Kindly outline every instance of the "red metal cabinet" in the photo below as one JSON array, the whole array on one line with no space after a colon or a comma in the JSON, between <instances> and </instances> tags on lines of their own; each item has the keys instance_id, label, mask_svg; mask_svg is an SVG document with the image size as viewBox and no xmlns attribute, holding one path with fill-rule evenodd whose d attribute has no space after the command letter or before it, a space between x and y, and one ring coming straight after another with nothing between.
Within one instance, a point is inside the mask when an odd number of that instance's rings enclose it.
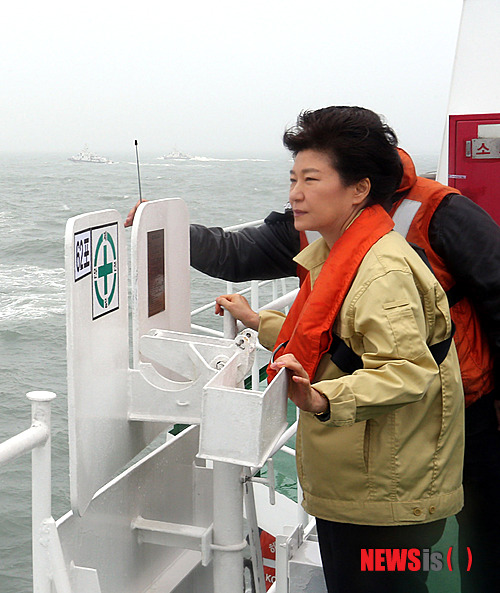
<instances>
[{"instance_id":1,"label":"red metal cabinet","mask_svg":"<svg viewBox=\"0 0 500 593\"><path fill-rule=\"evenodd\" d=\"M456 188L483 208L500 224L500 114L475 114L471 115L451 115L449 125L449 185Z\"/></svg>"}]
</instances>

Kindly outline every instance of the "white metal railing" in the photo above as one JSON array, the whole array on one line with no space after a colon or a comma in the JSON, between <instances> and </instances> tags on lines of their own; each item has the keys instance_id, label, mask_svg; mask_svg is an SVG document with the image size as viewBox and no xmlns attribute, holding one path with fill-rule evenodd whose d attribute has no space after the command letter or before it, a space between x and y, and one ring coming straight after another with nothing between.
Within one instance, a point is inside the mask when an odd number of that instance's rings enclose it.
<instances>
[{"instance_id":1,"label":"white metal railing","mask_svg":"<svg viewBox=\"0 0 500 593\"><path fill-rule=\"evenodd\" d=\"M250 286L236 292L242 295L251 295L251 306L255 308L255 304L259 299L259 290L267 286L272 286L273 301L261 309L268 308L274 308L281 309L281 301L274 303L278 293L279 287L279 280L266 280L264 281L250 281ZM226 337L224 330L220 331L216 330L192 323L192 329L205 332L218 337ZM215 309L215 300L193 310L191 313L192 318L207 311ZM229 294L234 292L233 283L220 280L225 283L225 289L221 289L221 293ZM285 290L281 287L282 292Z\"/></svg>"},{"instance_id":2,"label":"white metal railing","mask_svg":"<svg viewBox=\"0 0 500 593\"><path fill-rule=\"evenodd\" d=\"M277 310L283 310L287 313L290 305L292 304L298 292L298 288L288 291L284 282L282 283L283 278L277 280L255 281L250 281L250 286L236 292L242 295L248 295L250 292L250 305L254 311L259 311L272 309ZM225 314L223 320L223 330L218 330L191 322L191 326L192 330L210 334L214 336L227 338L231 339L235 337L237 332L242 330L243 326L240 322L236 322L230 314ZM261 293L261 289L271 284L272 292L272 300L261 306L258 304L262 301ZM215 300L214 300L192 311L191 316L192 319L198 315L215 308ZM260 381L258 379L258 361L256 361L252 372L252 376L255 380L252 381L252 389L258 390ZM233 287L231 282L226 282L225 294L230 294L234 292ZM265 350L262 346L258 345L259 350Z\"/></svg>"},{"instance_id":3,"label":"white metal railing","mask_svg":"<svg viewBox=\"0 0 500 593\"><path fill-rule=\"evenodd\" d=\"M23 454L32 451L32 494L33 588L38 593L51 593L53 581L57 593L71 593L70 585L52 515L51 504L51 402L57 396L53 393L46 391L35 391L25 394L32 404L32 423L30 428L14 436L0 444L0 465L8 463ZM50 566L46 565L49 560Z\"/></svg>"},{"instance_id":4,"label":"white metal railing","mask_svg":"<svg viewBox=\"0 0 500 593\"><path fill-rule=\"evenodd\" d=\"M239 224L226 227L225 226L223 230L229 232L240 230L244 228L250 227L253 226L257 226L264 223L264 219L259 219L261 220L256 220Z\"/></svg>"},{"instance_id":5,"label":"white metal railing","mask_svg":"<svg viewBox=\"0 0 500 593\"><path fill-rule=\"evenodd\" d=\"M0 465L5 464L15 459L23 454L31 451L35 448L42 445L48 440L47 426L39 422L34 422L30 428L0 444Z\"/></svg>"},{"instance_id":6,"label":"white metal railing","mask_svg":"<svg viewBox=\"0 0 500 593\"><path fill-rule=\"evenodd\" d=\"M34 391L26 394L26 396L32 403L32 424L30 428L12 437L0 444L0 465L6 464L23 454L35 450L37 447L44 448L45 446L50 447L50 403L56 396L52 392L42 391ZM50 456L42 458L44 462L50 462ZM45 468L43 473L50 469L50 465Z\"/></svg>"},{"instance_id":7,"label":"white metal railing","mask_svg":"<svg viewBox=\"0 0 500 593\"><path fill-rule=\"evenodd\" d=\"M258 280L249 281L249 286L237 292L243 295L250 293L250 305L256 311L267 309L271 309L284 310L286 314L290 305L293 301L298 290L288 291L285 277L280 279L257 281ZM233 332L242 329L241 323L238 327L232 322L225 318L224 323L224 329L220 331L193 323L191 325L192 329L220 337L234 337ZM248 227L257 226L265 222L261 219L226 227L223 230L227 232L237 231ZM215 307L215 301L212 301L190 312L192 319L202 313ZM271 301L261 307L259 304L262 299L261 293L262 289L271 286ZM220 293L229 294L234 293L233 282L220 280L224 285L224 289ZM255 385L251 386L255 389L259 387Z\"/></svg>"}]
</instances>

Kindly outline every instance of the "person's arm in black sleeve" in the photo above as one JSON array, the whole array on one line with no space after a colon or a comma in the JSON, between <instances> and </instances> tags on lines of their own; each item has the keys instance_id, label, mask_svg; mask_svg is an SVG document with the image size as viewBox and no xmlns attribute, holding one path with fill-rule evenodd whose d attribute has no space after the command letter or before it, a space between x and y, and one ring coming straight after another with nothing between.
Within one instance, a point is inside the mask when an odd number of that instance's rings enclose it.
<instances>
[{"instance_id":1,"label":"person's arm in black sleeve","mask_svg":"<svg viewBox=\"0 0 500 593\"><path fill-rule=\"evenodd\" d=\"M190 243L191 265L198 270L211 276L230 281L239 282L250 280L273 279L297 275L297 265L292 260L300 249L299 233L294 229L292 212L279 213L273 211L261 225L228 232L219 227L207 227L195 224L190 225Z\"/></svg>"},{"instance_id":2,"label":"person's arm in black sleeve","mask_svg":"<svg viewBox=\"0 0 500 593\"><path fill-rule=\"evenodd\" d=\"M485 211L472 201L464 196L452 194L444 199L433 216L429 229L429 239L433 248L443 259L457 283L459 290L470 299L478 314L483 328L489 340L495 359L495 369L496 377L495 396L500 399L500 228L492 218Z\"/></svg>"}]
</instances>

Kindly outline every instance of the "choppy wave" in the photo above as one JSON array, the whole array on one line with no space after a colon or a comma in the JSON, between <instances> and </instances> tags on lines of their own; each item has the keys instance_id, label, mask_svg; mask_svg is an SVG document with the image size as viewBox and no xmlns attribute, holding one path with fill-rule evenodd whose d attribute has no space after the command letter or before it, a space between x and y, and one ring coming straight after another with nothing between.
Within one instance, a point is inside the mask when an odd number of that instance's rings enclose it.
<instances>
[{"instance_id":1,"label":"choppy wave","mask_svg":"<svg viewBox=\"0 0 500 593\"><path fill-rule=\"evenodd\" d=\"M12 214L4 212L0 212L0 229L2 229L2 232L7 232L10 230L11 222L14 218Z\"/></svg>"},{"instance_id":2,"label":"choppy wave","mask_svg":"<svg viewBox=\"0 0 500 593\"><path fill-rule=\"evenodd\" d=\"M63 268L49 269L32 266L8 266L0 265L0 320L7 320L38 319L55 315L65 314L65 273Z\"/></svg>"},{"instance_id":3,"label":"choppy wave","mask_svg":"<svg viewBox=\"0 0 500 593\"><path fill-rule=\"evenodd\" d=\"M174 166L174 164L170 162L163 162L159 163L155 162L156 163L148 162L141 162L140 165L141 169L144 167L170 167ZM132 165L136 167L138 163L132 162L127 163L127 164ZM161 158L160 156L159 159Z\"/></svg>"},{"instance_id":4,"label":"choppy wave","mask_svg":"<svg viewBox=\"0 0 500 593\"><path fill-rule=\"evenodd\" d=\"M246 158L217 158L196 156L188 159L192 161L207 162L268 162L268 159Z\"/></svg>"},{"instance_id":5,"label":"choppy wave","mask_svg":"<svg viewBox=\"0 0 500 593\"><path fill-rule=\"evenodd\" d=\"M170 158L166 159L163 157L157 157L157 160L162 161L161 165L173 166L174 163L199 162L269 162L269 159L251 158L222 158L199 156L194 156L186 158ZM154 163L144 163L147 165L154 165ZM137 163L129 163L135 165ZM141 162L141 168L143 165Z\"/></svg>"}]
</instances>

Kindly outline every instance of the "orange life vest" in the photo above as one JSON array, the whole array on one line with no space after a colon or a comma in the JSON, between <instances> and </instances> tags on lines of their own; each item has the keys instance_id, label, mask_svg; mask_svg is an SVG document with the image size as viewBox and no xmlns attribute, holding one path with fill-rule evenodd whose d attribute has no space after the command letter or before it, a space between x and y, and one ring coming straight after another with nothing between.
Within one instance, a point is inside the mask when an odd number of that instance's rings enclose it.
<instances>
[{"instance_id":1,"label":"orange life vest","mask_svg":"<svg viewBox=\"0 0 500 593\"><path fill-rule=\"evenodd\" d=\"M383 236L393 228L394 223L385 210L379 205L365 208L335 243L312 289L309 273L304 282L284 322L276 342L276 346L283 344L283 348L277 354L281 355L291 351L302 365L312 381L321 357L329 350L332 340L332 326L361 263L369 249ZM268 368L268 377L271 381L276 373L273 369Z\"/></svg>"},{"instance_id":2,"label":"orange life vest","mask_svg":"<svg viewBox=\"0 0 500 593\"><path fill-rule=\"evenodd\" d=\"M395 203L390 213L396 224L395 228L404 235L409 242L416 244L424 249L434 272L438 280L448 295L455 285L455 280L448 270L442 258L438 256L431 246L428 234L431 219L444 197L452 193L460 193L455 189L427 179L417 176L410 156L402 150L398 149L404 168L404 176L398 192L404 195ZM493 373L493 360L485 333L482 329L476 312L468 298L463 297L455 303L450 301L450 313L456 327L455 342L460 363L466 405L470 405L484 394L491 392L494 386ZM398 228L402 220L402 228Z\"/></svg>"}]
</instances>

